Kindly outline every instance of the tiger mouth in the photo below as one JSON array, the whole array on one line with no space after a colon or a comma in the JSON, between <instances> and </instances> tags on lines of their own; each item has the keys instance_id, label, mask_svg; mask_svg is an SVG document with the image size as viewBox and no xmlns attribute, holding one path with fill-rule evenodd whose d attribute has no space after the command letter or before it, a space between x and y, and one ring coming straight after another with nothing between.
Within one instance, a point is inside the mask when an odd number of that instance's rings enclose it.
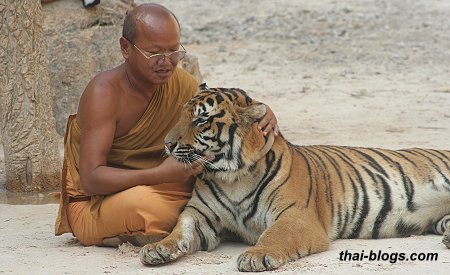
<instances>
[{"instance_id":1,"label":"tiger mouth","mask_svg":"<svg viewBox=\"0 0 450 275\"><path fill-rule=\"evenodd\" d=\"M176 150L170 153L177 161L188 164L192 164L191 163L201 159L204 157L202 153L190 147L181 147Z\"/></svg>"},{"instance_id":2,"label":"tiger mouth","mask_svg":"<svg viewBox=\"0 0 450 275\"><path fill-rule=\"evenodd\" d=\"M209 172L218 171L223 171L223 169L218 168L214 163L223 158L224 154L220 154L209 157L206 156L205 152L201 152L193 148L187 147L182 147L184 148L179 148L175 151L171 152L171 155L178 161L187 165L192 165L192 163L196 161L200 161L202 166L203 166L205 171Z\"/></svg>"},{"instance_id":3,"label":"tiger mouth","mask_svg":"<svg viewBox=\"0 0 450 275\"><path fill-rule=\"evenodd\" d=\"M178 161L184 163L189 164L194 162L200 158L202 157L198 155L193 153L184 153L180 154L176 153L172 153L173 157Z\"/></svg>"}]
</instances>

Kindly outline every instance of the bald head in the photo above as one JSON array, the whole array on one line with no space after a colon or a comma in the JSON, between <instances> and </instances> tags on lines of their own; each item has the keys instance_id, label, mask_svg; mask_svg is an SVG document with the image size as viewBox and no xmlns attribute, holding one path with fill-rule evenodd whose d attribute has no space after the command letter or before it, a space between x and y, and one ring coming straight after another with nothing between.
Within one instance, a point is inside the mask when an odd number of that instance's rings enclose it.
<instances>
[{"instance_id":1,"label":"bald head","mask_svg":"<svg viewBox=\"0 0 450 275\"><path fill-rule=\"evenodd\" d=\"M134 43L137 37L139 28L141 26L152 29L156 29L167 22L172 21L176 23L180 32L180 27L179 22L176 16L168 9L161 5L157 4L141 4L132 10L128 12L125 18L122 32L122 36L130 41Z\"/></svg>"}]
</instances>

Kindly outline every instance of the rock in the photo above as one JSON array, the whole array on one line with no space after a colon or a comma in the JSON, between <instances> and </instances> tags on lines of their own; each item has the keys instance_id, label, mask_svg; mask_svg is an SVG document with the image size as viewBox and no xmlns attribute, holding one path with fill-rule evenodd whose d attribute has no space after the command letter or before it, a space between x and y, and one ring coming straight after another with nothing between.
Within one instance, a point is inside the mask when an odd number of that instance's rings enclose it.
<instances>
[{"instance_id":1,"label":"rock","mask_svg":"<svg viewBox=\"0 0 450 275\"><path fill-rule=\"evenodd\" d=\"M48 67L53 93L53 110L55 117L57 131L60 135L64 135L67 119L70 114L76 113L80 97L89 81L99 72L111 69L121 63L123 59L120 50L119 39L121 35L123 22L126 11L136 5L133 0L115 0L103 1L93 8L85 9L80 1L70 0L60 0L43 5L44 19L44 31L48 63ZM201 83L202 77L200 71L197 57L188 54L180 65L189 72Z\"/></svg>"},{"instance_id":2,"label":"rock","mask_svg":"<svg viewBox=\"0 0 450 275\"><path fill-rule=\"evenodd\" d=\"M102 1L101 4L89 9L85 9L80 1L68 0L59 0L43 6L44 20L44 33L46 40L46 45L49 73L54 96L53 111L55 115L57 132L63 136L68 115L76 112L80 96L88 83L100 71L110 69L119 64L122 60L119 43L119 39L121 35L121 28L126 10L134 5L134 1L124 0L118 0Z\"/></svg>"},{"instance_id":3,"label":"rock","mask_svg":"<svg viewBox=\"0 0 450 275\"><path fill-rule=\"evenodd\" d=\"M200 71L200 67L198 62L198 58L196 56L189 54L187 54L185 58L179 63L179 67L180 66L188 72L195 77L198 82L198 83L202 83L203 77Z\"/></svg>"}]
</instances>

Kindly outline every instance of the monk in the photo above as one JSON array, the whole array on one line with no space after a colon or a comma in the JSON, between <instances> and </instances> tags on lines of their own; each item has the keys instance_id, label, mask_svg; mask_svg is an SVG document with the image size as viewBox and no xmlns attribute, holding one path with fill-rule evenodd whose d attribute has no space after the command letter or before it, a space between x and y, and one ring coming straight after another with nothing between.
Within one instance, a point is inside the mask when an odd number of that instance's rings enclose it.
<instances>
[{"instance_id":1,"label":"monk","mask_svg":"<svg viewBox=\"0 0 450 275\"><path fill-rule=\"evenodd\" d=\"M56 225L56 235L71 233L84 245L116 246L126 241L139 245L159 240L168 235L176 223L179 214L191 195L195 175L202 173L202 166L198 163L188 166L178 162L172 157L164 157L164 137L179 119L182 105L194 96L199 84L191 75L176 65L185 56L186 50L180 43L180 28L176 16L165 7L155 4L143 4L130 11L125 18L122 36L119 41L124 62L117 67L99 74L92 79L81 96L77 114L69 116L64 144L64 157L62 173L62 193ZM277 121L272 111L269 109L259 124L262 134L266 134L270 131L278 132Z\"/></svg>"}]
</instances>

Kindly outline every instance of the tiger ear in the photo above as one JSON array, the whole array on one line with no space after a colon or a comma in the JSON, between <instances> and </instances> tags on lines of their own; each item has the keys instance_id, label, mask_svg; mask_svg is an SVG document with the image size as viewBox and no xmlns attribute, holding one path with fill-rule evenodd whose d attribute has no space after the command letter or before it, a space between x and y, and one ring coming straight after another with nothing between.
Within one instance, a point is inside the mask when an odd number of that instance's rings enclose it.
<instances>
[{"instance_id":1,"label":"tiger ear","mask_svg":"<svg viewBox=\"0 0 450 275\"><path fill-rule=\"evenodd\" d=\"M208 90L209 88L205 82L204 82L200 84L198 88L200 89L198 90Z\"/></svg>"},{"instance_id":2,"label":"tiger ear","mask_svg":"<svg viewBox=\"0 0 450 275\"><path fill-rule=\"evenodd\" d=\"M198 87L195 93L194 92L194 96L198 94L202 91L209 90L209 88L206 83L201 83Z\"/></svg>"},{"instance_id":3,"label":"tiger ear","mask_svg":"<svg viewBox=\"0 0 450 275\"><path fill-rule=\"evenodd\" d=\"M265 115L266 111L266 105L261 103L257 103L251 105L247 107L238 107L237 110L240 118L245 122L254 123L254 122L259 120Z\"/></svg>"}]
</instances>

